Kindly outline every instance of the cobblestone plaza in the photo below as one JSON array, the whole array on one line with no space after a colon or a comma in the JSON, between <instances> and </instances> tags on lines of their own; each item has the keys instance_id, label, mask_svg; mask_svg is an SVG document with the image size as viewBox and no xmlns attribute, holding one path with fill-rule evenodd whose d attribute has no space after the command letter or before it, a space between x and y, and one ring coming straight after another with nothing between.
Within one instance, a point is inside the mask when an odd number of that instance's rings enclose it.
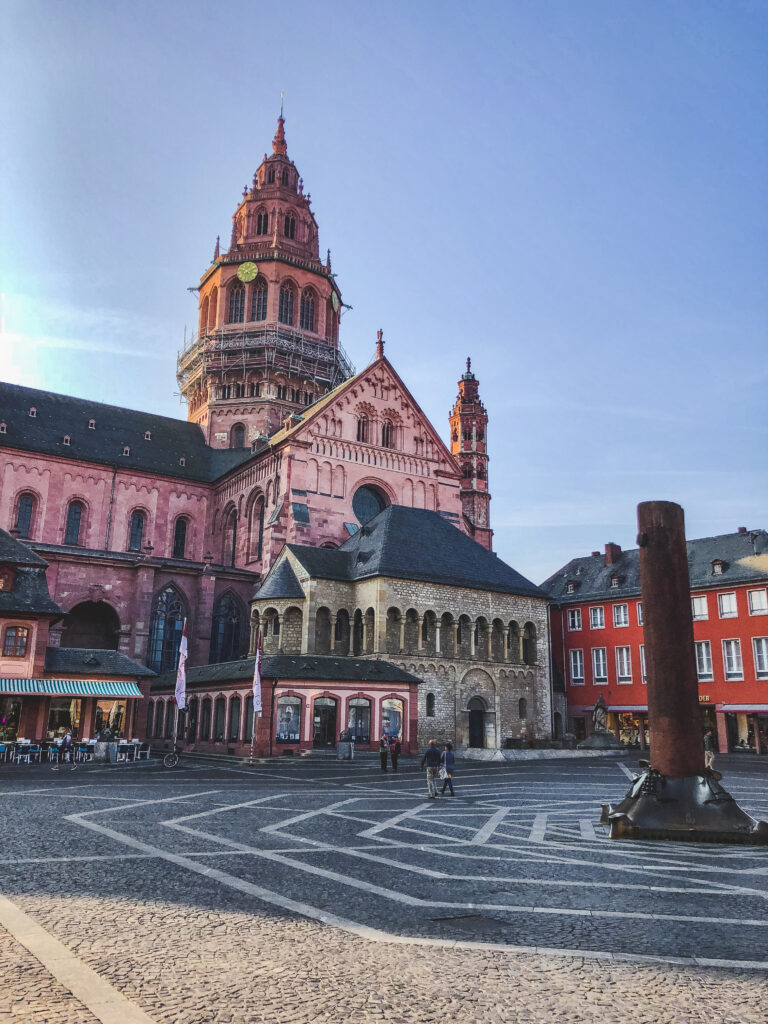
<instances>
[{"instance_id":1,"label":"cobblestone plaza","mask_svg":"<svg viewBox=\"0 0 768 1024\"><path fill-rule=\"evenodd\" d=\"M255 766L187 763L169 771L152 764L83 768L54 775L45 767L3 768L0 791L4 827L0 855L0 1020L24 1024L135 1024L302 1024L310 1022L616 1022L765 1022L768 859L763 848L690 844L610 842L599 822L600 804L621 799L635 765L622 758L458 765L456 798L429 801L416 761L402 761L400 773L382 775L374 761L344 763L311 758L274 760ZM727 789L756 817L768 813L764 759L722 758Z\"/></svg>"}]
</instances>

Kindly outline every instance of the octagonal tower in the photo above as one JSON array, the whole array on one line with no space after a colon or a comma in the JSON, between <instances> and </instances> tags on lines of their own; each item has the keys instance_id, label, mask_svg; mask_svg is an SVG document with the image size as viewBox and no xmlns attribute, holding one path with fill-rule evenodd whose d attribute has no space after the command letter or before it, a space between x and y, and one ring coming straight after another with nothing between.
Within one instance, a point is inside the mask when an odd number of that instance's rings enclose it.
<instances>
[{"instance_id":1,"label":"octagonal tower","mask_svg":"<svg viewBox=\"0 0 768 1024\"><path fill-rule=\"evenodd\" d=\"M283 115L280 114L270 156L265 156L233 215L231 241L222 255L218 239L212 263L200 280L198 333L179 357L177 375L181 391L188 404L188 419L199 424L212 447L255 447L284 425L285 421L351 375L353 369L338 342L341 294L331 271L330 250L324 263L320 258L317 223L297 169L287 154Z\"/></svg>"},{"instance_id":2,"label":"octagonal tower","mask_svg":"<svg viewBox=\"0 0 768 1024\"><path fill-rule=\"evenodd\" d=\"M489 509L487 436L488 416L484 406L479 397L479 383L471 370L471 361L468 357L465 371L458 383L458 396L449 417L451 440L450 449L461 471L461 501L464 518L474 539L488 550L492 550L492 536Z\"/></svg>"}]
</instances>

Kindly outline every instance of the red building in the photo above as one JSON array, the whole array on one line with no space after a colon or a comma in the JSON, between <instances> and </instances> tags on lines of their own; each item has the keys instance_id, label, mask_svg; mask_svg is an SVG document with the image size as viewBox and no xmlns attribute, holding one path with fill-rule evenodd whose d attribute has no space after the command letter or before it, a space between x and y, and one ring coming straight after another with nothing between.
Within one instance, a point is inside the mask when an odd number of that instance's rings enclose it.
<instances>
[{"instance_id":1,"label":"red building","mask_svg":"<svg viewBox=\"0 0 768 1024\"><path fill-rule=\"evenodd\" d=\"M745 749L768 751L768 535L765 530L748 531L742 527L736 533L689 541L688 548L696 662L698 674L702 726L715 728L721 752ZM622 551L618 544L608 543L604 552L572 560L542 585L552 600L550 611L553 669L556 686L566 687L569 729L582 739L590 728L592 709L601 692L609 707L608 724L623 741L647 744L647 699L638 550Z\"/></svg>"}]
</instances>

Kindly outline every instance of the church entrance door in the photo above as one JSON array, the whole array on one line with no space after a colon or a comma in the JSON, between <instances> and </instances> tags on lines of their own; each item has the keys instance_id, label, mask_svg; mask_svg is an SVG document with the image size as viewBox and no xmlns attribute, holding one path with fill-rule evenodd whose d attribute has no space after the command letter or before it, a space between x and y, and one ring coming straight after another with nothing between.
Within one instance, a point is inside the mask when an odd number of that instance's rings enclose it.
<instances>
[{"instance_id":1,"label":"church entrance door","mask_svg":"<svg viewBox=\"0 0 768 1024\"><path fill-rule=\"evenodd\" d=\"M472 698L469 703L469 747L482 748L485 746L485 738L484 715L485 709L481 698Z\"/></svg>"},{"instance_id":2,"label":"church entrance door","mask_svg":"<svg viewBox=\"0 0 768 1024\"><path fill-rule=\"evenodd\" d=\"M313 747L332 747L336 745L337 704L336 699L320 697L315 699L313 721Z\"/></svg>"}]
</instances>

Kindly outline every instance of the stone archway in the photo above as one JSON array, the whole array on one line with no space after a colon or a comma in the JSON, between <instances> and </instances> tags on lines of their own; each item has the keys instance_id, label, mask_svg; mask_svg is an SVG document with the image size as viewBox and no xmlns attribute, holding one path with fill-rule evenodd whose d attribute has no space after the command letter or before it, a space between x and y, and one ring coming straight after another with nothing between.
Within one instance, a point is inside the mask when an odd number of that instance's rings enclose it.
<instances>
[{"instance_id":1,"label":"stone archway","mask_svg":"<svg viewBox=\"0 0 768 1024\"><path fill-rule=\"evenodd\" d=\"M108 650L118 650L120 621L116 610L105 601L85 601L75 605L65 617L61 639L61 647L72 648L86 648Z\"/></svg>"},{"instance_id":2,"label":"stone archway","mask_svg":"<svg viewBox=\"0 0 768 1024\"><path fill-rule=\"evenodd\" d=\"M459 746L476 747L495 749L499 747L496 707L496 687L493 679L484 669L472 668L464 675L459 686L457 716L457 730L456 741Z\"/></svg>"}]
</instances>

